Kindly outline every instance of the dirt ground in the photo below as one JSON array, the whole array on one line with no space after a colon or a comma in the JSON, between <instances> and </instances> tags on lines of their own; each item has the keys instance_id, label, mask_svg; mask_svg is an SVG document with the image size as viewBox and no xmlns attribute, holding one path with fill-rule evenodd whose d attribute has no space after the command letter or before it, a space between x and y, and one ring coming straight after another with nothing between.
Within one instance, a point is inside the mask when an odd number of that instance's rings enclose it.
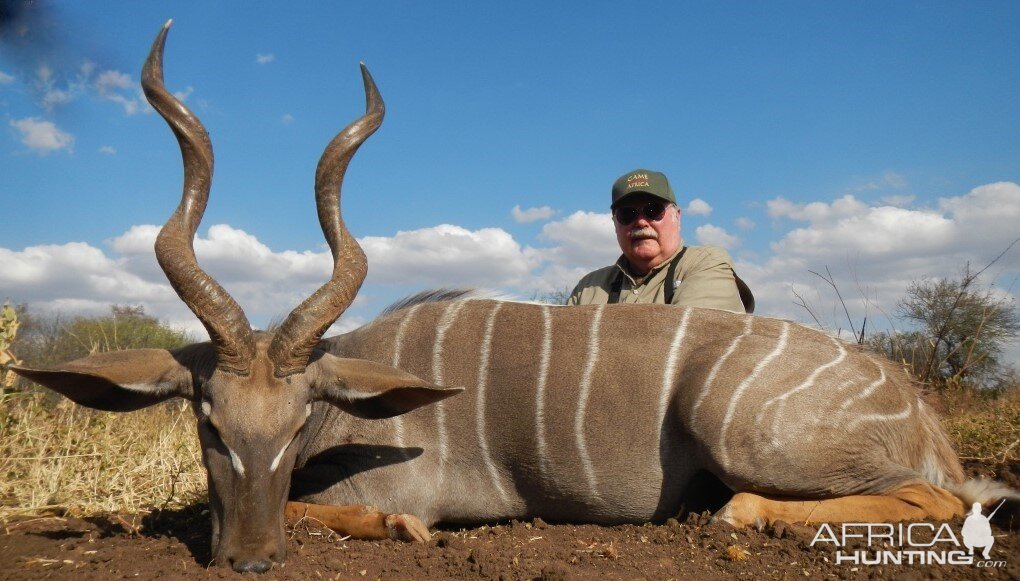
<instances>
[{"instance_id":1,"label":"dirt ground","mask_svg":"<svg viewBox=\"0 0 1020 581\"><path fill-rule=\"evenodd\" d=\"M977 578L1020 579L1020 512L1015 507L1002 509L993 521L994 547L990 556L999 566L983 569L973 565L858 565L836 561L836 546L822 541L811 545L818 528L780 523L764 531L735 530L724 524L708 524L709 513L689 514L683 522L672 519L661 525L603 527L588 525L549 525L539 519L470 529L437 531L429 544L405 544L389 541L358 541L345 539L308 521L287 527L290 537L287 561L265 574L264 579L415 579L432 578L566 579L608 578L612 579L833 578L968 579ZM159 512L141 516L108 515L83 519L71 517L39 517L7 523L0 537L0 579L222 578L235 576L228 568L210 567L210 523L205 504L180 510ZM1015 486L1019 468L1014 466L999 475ZM956 519L949 526L958 539L964 519ZM860 540L844 549L844 553L865 548Z\"/></svg>"}]
</instances>

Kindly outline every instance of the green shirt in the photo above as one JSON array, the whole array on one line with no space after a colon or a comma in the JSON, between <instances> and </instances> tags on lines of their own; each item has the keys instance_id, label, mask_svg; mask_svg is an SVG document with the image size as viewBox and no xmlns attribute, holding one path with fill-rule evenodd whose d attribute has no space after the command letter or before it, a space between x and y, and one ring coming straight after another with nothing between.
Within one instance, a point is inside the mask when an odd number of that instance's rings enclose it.
<instances>
[{"instance_id":1,"label":"green shirt","mask_svg":"<svg viewBox=\"0 0 1020 581\"><path fill-rule=\"evenodd\" d=\"M744 313L745 309L739 293L731 258L724 249L710 246L690 246L675 268L676 283L671 305L706 307ZM607 304L613 281L622 273L623 279L619 302L634 304L654 303L665 304L665 282L669 264L677 254L675 254L642 277L636 277L630 272L626 258L622 254L615 264L595 271L583 277L574 289L567 301L569 305Z\"/></svg>"}]
</instances>

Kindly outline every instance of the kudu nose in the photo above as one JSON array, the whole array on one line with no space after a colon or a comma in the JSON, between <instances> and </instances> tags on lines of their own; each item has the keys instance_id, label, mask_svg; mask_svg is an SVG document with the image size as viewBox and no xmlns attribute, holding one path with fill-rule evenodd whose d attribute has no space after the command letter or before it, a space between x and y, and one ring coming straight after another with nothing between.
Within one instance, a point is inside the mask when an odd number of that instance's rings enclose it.
<instances>
[{"instance_id":1,"label":"kudu nose","mask_svg":"<svg viewBox=\"0 0 1020 581\"><path fill-rule=\"evenodd\" d=\"M231 568L236 572L243 573L249 572L258 573L263 573L269 570L272 566L272 561L264 559L242 560L235 560L231 559Z\"/></svg>"}]
</instances>

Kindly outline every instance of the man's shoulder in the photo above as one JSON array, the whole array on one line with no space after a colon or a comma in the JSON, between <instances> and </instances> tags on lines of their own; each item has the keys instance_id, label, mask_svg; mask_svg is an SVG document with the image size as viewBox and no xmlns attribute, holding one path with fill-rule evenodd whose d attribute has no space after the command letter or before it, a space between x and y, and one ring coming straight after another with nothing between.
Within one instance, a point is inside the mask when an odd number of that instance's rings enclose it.
<instances>
[{"instance_id":1,"label":"man's shoulder","mask_svg":"<svg viewBox=\"0 0 1020 581\"><path fill-rule=\"evenodd\" d=\"M613 264L598 269L588 273L581 278L577 286L579 287L594 286L600 286L604 281L608 281L614 279L619 271L617 264Z\"/></svg>"},{"instance_id":2,"label":"man's shoulder","mask_svg":"<svg viewBox=\"0 0 1020 581\"><path fill-rule=\"evenodd\" d=\"M699 263L703 261L709 261L717 263L723 263L732 264L732 258L724 248L716 246L688 246L682 261L690 263Z\"/></svg>"},{"instance_id":3,"label":"man's shoulder","mask_svg":"<svg viewBox=\"0 0 1020 581\"><path fill-rule=\"evenodd\" d=\"M590 272L581 278L576 285L567 301L567 304L579 305L605 303L613 281L620 269L614 264Z\"/></svg>"}]
</instances>

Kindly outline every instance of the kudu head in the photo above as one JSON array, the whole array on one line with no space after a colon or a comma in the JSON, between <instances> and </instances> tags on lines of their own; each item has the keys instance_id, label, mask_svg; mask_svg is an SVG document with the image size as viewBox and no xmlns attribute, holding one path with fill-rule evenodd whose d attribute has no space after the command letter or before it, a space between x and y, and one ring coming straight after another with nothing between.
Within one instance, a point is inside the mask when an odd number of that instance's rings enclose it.
<instances>
[{"instance_id":1,"label":"kudu head","mask_svg":"<svg viewBox=\"0 0 1020 581\"><path fill-rule=\"evenodd\" d=\"M190 399L197 416L204 463L207 470L213 528L212 549L215 562L242 571L263 571L285 558L283 515L298 446L294 445L315 401L325 401L361 418L392 417L453 395L462 390L438 388L400 370L363 360L340 358L318 349L321 336L352 302L367 273L366 256L345 226L339 210L340 187L348 163L362 142L382 124L384 106L368 70L362 65L367 104L366 114L339 133L326 148L317 166L315 186L319 220L334 258L333 276L271 332L253 331L242 309L222 287L197 264L192 242L208 200L213 164L212 146L199 119L163 87L162 57L170 21L156 37L142 71L142 85L149 102L164 117L179 141L184 164L184 190L181 202L160 232L155 245L157 259L174 289L204 325L212 340L177 350L141 349L95 355L47 369L15 368L16 372L90 408L113 411L132 411L176 397Z\"/></svg>"}]
</instances>

